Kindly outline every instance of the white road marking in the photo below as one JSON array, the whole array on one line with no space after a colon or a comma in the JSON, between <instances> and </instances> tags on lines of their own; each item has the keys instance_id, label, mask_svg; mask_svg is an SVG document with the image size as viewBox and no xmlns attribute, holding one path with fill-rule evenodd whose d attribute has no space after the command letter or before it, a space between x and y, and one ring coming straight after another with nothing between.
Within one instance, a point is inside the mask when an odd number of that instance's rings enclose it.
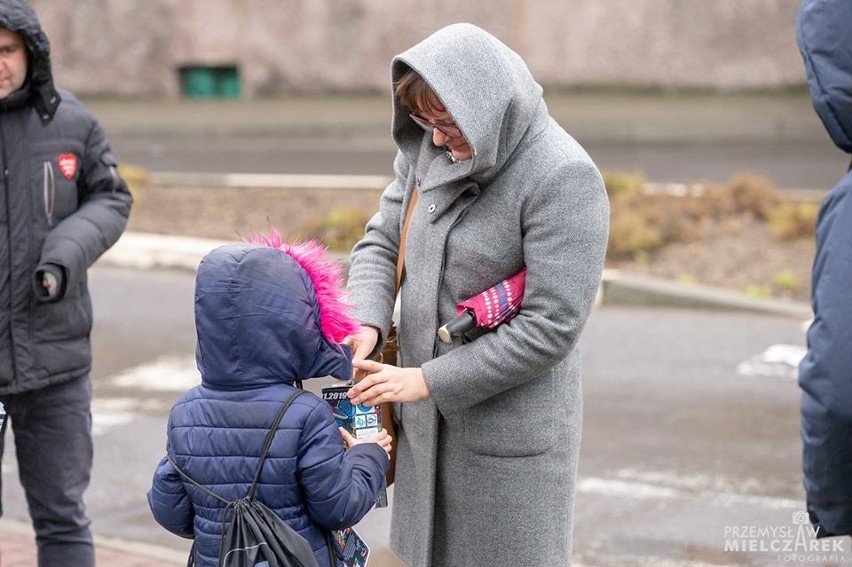
<instances>
[{"instance_id":1,"label":"white road marking","mask_svg":"<svg viewBox=\"0 0 852 567\"><path fill-rule=\"evenodd\" d=\"M685 477L675 472L660 471L638 472L631 469L624 469L615 473L613 478L586 477L578 480L576 490L581 493L645 500L658 500L662 499L675 500L693 500L725 507L736 505L742 505L773 510L789 510L794 511L804 509L804 501L794 499L736 492L724 480L698 476Z\"/></svg>"},{"instance_id":2,"label":"white road marking","mask_svg":"<svg viewBox=\"0 0 852 567\"><path fill-rule=\"evenodd\" d=\"M581 493L588 493L609 496L614 496L638 499L650 499L654 500L682 498L684 493L674 489L645 483L591 477L579 479L575 490Z\"/></svg>"},{"instance_id":3,"label":"white road marking","mask_svg":"<svg viewBox=\"0 0 852 567\"><path fill-rule=\"evenodd\" d=\"M129 424L134 420L134 415L130 412L120 412L122 413L96 411L93 403L92 418L92 432L93 436L99 436L104 434L110 429L114 427Z\"/></svg>"},{"instance_id":4,"label":"white road marking","mask_svg":"<svg viewBox=\"0 0 852 567\"><path fill-rule=\"evenodd\" d=\"M92 402L92 435L100 436L106 434L110 429L131 423L141 411L158 413L168 409L167 404L161 397L138 396L138 391L173 393L181 393L200 383L200 375L196 367L194 356L170 356L161 357L137 366L125 370L107 379L109 384L135 392L127 397L95 397Z\"/></svg>"},{"instance_id":5,"label":"white road marking","mask_svg":"<svg viewBox=\"0 0 852 567\"><path fill-rule=\"evenodd\" d=\"M116 386L152 391L171 392L182 392L200 383L201 378L196 366L194 357L167 355L141 365L126 370L112 377L109 381Z\"/></svg>"},{"instance_id":6,"label":"white road marking","mask_svg":"<svg viewBox=\"0 0 852 567\"><path fill-rule=\"evenodd\" d=\"M797 379L799 364L806 354L806 350L803 346L784 344L777 344L769 347L762 353L752 357L738 364L736 370L738 374L746 376L761 376Z\"/></svg>"}]
</instances>

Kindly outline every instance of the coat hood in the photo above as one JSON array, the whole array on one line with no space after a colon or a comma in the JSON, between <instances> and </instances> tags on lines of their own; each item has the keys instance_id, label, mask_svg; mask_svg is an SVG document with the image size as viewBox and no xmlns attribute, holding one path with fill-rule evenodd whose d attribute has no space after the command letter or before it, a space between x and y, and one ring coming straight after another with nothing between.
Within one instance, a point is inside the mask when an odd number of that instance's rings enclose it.
<instances>
[{"instance_id":1,"label":"coat hood","mask_svg":"<svg viewBox=\"0 0 852 567\"><path fill-rule=\"evenodd\" d=\"M393 136L401 151L413 162L417 162L422 191L464 177L471 177L478 181L486 181L498 172L528 133L546 127L548 115L542 96L543 89L533 78L522 59L498 39L474 25L462 23L445 27L394 58L391 67L392 86L409 67L419 74L435 92L473 149L472 159L452 164L441 148L434 147L430 137L409 118L410 110L404 107L394 93Z\"/></svg>"},{"instance_id":2,"label":"coat hood","mask_svg":"<svg viewBox=\"0 0 852 567\"><path fill-rule=\"evenodd\" d=\"M26 0L0 0L0 27L20 33L24 39L28 53L28 76L24 88L30 91L10 95L4 102L8 104L18 104L32 95L35 107L44 123L51 120L61 100L54 86L50 60L50 47L48 39L44 33L33 9Z\"/></svg>"},{"instance_id":3,"label":"coat hood","mask_svg":"<svg viewBox=\"0 0 852 567\"><path fill-rule=\"evenodd\" d=\"M345 380L351 379L351 353L348 346L337 343L358 327L342 310L345 303L322 300L329 290L317 290L335 281L335 274L327 275L332 261L307 264L303 257L316 258L321 249L316 247L301 255L291 247L278 248L255 244L221 246L209 253L201 262L196 276L195 311L197 338L196 360L203 382L210 389L237 390L330 375ZM315 281L318 265L326 276ZM328 324L329 317L336 318L337 326ZM322 312L337 310L335 316Z\"/></svg>"},{"instance_id":4,"label":"coat hood","mask_svg":"<svg viewBox=\"0 0 852 567\"><path fill-rule=\"evenodd\" d=\"M835 144L847 153L852 153L852 34L849 29L852 24L852 3L848 0L804 0L799 11L797 26L797 41L805 64L811 97L816 111Z\"/></svg>"}]
</instances>

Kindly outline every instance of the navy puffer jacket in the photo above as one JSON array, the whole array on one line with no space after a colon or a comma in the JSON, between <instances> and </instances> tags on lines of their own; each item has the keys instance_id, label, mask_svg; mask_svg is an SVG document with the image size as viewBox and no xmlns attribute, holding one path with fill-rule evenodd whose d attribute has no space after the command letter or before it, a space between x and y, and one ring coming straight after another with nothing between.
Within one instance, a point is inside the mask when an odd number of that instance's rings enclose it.
<instances>
[{"instance_id":1,"label":"navy puffer jacket","mask_svg":"<svg viewBox=\"0 0 852 567\"><path fill-rule=\"evenodd\" d=\"M823 201L817 222L815 258L812 277L812 305L815 317L807 333L808 351L800 366L799 382L803 393L801 400L804 486L806 490L808 511L820 537L835 535L852 535L852 383L852 171L848 171ZM845 152L852 153L852 5L849 0L805 0L800 7L797 29L797 39L804 61L814 107L835 144Z\"/></svg>"},{"instance_id":2,"label":"navy puffer jacket","mask_svg":"<svg viewBox=\"0 0 852 567\"><path fill-rule=\"evenodd\" d=\"M269 425L282 404L294 390L293 380L329 375L345 379L351 377L351 355L347 347L330 343L322 334L315 291L309 276L290 255L276 249L250 245L229 245L214 250L202 261L197 275L195 305L198 343L196 356L203 383L187 392L176 403L169 417L167 452L188 475L229 501L239 499L248 493ZM321 566L330 564L325 537L326 530L353 526L371 509L389 463L386 453L376 444L361 444L344 451L343 442L327 403L308 391L297 398L282 419L260 478L257 497L309 541ZM157 468L147 500L157 521L172 533L196 539L198 566L216 566L225 514L224 504L182 480L165 458Z\"/></svg>"}]
</instances>

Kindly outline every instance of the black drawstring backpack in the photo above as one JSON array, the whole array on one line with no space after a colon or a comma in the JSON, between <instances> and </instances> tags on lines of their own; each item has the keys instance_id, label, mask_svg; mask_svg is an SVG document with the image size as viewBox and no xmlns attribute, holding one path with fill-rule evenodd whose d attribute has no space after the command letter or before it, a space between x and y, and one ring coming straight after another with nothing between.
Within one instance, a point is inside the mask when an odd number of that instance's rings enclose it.
<instances>
[{"instance_id":1,"label":"black drawstring backpack","mask_svg":"<svg viewBox=\"0 0 852 567\"><path fill-rule=\"evenodd\" d=\"M283 415L292 403L304 391L296 390L284 403L275 418L267 434L258 466L251 486L246 497L233 501L226 500L190 477L168 456L169 462L184 479L211 496L226 504L218 567L319 567L308 540L300 535L281 518L261 502L254 498L262 468ZM325 532L331 566L337 567L338 563L330 533ZM186 567L196 566L194 542ZM224 530L224 524L230 510L233 515L230 525Z\"/></svg>"}]
</instances>

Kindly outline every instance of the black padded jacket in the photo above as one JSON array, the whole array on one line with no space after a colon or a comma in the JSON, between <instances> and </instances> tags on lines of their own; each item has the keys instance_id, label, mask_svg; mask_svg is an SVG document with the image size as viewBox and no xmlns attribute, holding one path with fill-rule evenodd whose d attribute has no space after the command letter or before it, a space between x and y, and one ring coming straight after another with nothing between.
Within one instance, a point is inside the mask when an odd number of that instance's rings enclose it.
<instances>
[{"instance_id":1,"label":"black padded jacket","mask_svg":"<svg viewBox=\"0 0 852 567\"><path fill-rule=\"evenodd\" d=\"M0 395L29 391L82 376L91 370L90 332L92 325L92 309L87 283L87 270L97 258L118 240L126 225L132 201L128 188L117 172L117 162L111 152L100 124L70 93L53 88L49 43L32 8L23 0L0 0L0 27L20 33L26 42L29 72L23 87L0 101ZM58 297L46 297L35 274L47 268L61 273L63 282Z\"/></svg>"}]
</instances>

